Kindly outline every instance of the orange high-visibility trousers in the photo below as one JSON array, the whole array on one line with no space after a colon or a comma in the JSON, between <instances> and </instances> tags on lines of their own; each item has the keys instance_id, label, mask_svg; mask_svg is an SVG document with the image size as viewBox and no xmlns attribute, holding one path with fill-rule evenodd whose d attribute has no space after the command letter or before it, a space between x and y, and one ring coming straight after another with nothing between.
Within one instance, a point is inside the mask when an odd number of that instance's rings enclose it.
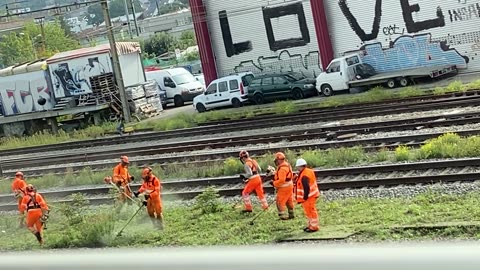
<instances>
[{"instance_id":1,"label":"orange high-visibility trousers","mask_svg":"<svg viewBox=\"0 0 480 270\"><path fill-rule=\"evenodd\" d=\"M307 226L310 230L315 231L319 230L319 222L318 213L316 207L317 198L313 197L310 197L304 202L302 204L304 211L305 214L307 218Z\"/></svg>"},{"instance_id":2,"label":"orange high-visibility trousers","mask_svg":"<svg viewBox=\"0 0 480 270\"><path fill-rule=\"evenodd\" d=\"M43 229L43 225L41 221L40 220L43 214L41 209L32 209L27 211L26 220L26 224L29 229L29 230L38 232L42 233Z\"/></svg>"},{"instance_id":3,"label":"orange high-visibility trousers","mask_svg":"<svg viewBox=\"0 0 480 270\"><path fill-rule=\"evenodd\" d=\"M267 209L268 208L268 204L264 194L262 182L261 178L258 174L257 176L249 180L246 185L243 191L242 192L242 197L245 205L245 209L249 211L251 211L253 208L250 198L250 193L255 192L261 203L263 209Z\"/></svg>"},{"instance_id":4,"label":"orange high-visibility trousers","mask_svg":"<svg viewBox=\"0 0 480 270\"><path fill-rule=\"evenodd\" d=\"M119 189L124 192L120 193L118 198L119 202L123 202L127 201L131 202L131 201L128 197L132 198L132 193L129 187L125 186L124 185L124 189Z\"/></svg>"},{"instance_id":5,"label":"orange high-visibility trousers","mask_svg":"<svg viewBox=\"0 0 480 270\"><path fill-rule=\"evenodd\" d=\"M278 214L281 219L287 219L292 218L294 217L293 208L294 210L293 193L293 186L288 186L286 187L281 187L277 188L276 193L276 203L278 211ZM287 210L288 208L288 212L287 214Z\"/></svg>"},{"instance_id":6,"label":"orange high-visibility trousers","mask_svg":"<svg viewBox=\"0 0 480 270\"><path fill-rule=\"evenodd\" d=\"M18 209L20 213L21 211L21 205L23 198L24 197L20 197L17 199L18 205Z\"/></svg>"},{"instance_id":7,"label":"orange high-visibility trousers","mask_svg":"<svg viewBox=\"0 0 480 270\"><path fill-rule=\"evenodd\" d=\"M147 212L150 217L153 218L161 219L162 215L162 204L160 198L149 198L147 201Z\"/></svg>"}]
</instances>

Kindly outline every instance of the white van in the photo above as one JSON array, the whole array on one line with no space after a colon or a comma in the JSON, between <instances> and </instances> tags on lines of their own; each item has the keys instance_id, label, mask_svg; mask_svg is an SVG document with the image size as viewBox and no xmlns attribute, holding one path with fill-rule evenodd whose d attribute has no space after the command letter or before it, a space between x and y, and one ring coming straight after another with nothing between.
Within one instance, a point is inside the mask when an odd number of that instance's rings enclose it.
<instances>
[{"instance_id":1,"label":"white van","mask_svg":"<svg viewBox=\"0 0 480 270\"><path fill-rule=\"evenodd\" d=\"M253 73L249 72L245 72L220 78L213 81L209 85L204 94L202 94L194 98L193 103L194 108L199 112L204 112L209 109L220 107L232 106L236 108L242 106L248 99L248 88L249 84L254 77Z\"/></svg>"},{"instance_id":2,"label":"white van","mask_svg":"<svg viewBox=\"0 0 480 270\"><path fill-rule=\"evenodd\" d=\"M167 96L167 104L174 103L175 107L183 106L184 102L193 101L194 97L200 95L205 91L205 87L198 81L195 78L189 71L183 68L172 68L174 69L169 69L145 72L147 80L156 80L161 87L166 90Z\"/></svg>"}]
</instances>

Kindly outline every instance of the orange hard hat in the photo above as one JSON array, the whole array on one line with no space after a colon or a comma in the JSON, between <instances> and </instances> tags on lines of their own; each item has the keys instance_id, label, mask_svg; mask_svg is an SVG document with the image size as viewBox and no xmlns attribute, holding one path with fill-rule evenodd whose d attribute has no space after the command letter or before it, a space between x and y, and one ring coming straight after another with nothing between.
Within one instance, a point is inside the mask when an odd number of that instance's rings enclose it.
<instances>
[{"instance_id":1,"label":"orange hard hat","mask_svg":"<svg viewBox=\"0 0 480 270\"><path fill-rule=\"evenodd\" d=\"M22 176L23 177L24 176L23 172L17 171L19 172L16 172L15 176Z\"/></svg>"},{"instance_id":2,"label":"orange hard hat","mask_svg":"<svg viewBox=\"0 0 480 270\"><path fill-rule=\"evenodd\" d=\"M275 160L284 160L286 159L285 154L281 152L277 152L276 154L275 152Z\"/></svg>"},{"instance_id":3,"label":"orange hard hat","mask_svg":"<svg viewBox=\"0 0 480 270\"><path fill-rule=\"evenodd\" d=\"M129 160L127 156L121 156L120 158L122 162L127 163L128 165L129 161Z\"/></svg>"},{"instance_id":4,"label":"orange hard hat","mask_svg":"<svg viewBox=\"0 0 480 270\"><path fill-rule=\"evenodd\" d=\"M239 154L239 157L242 158L247 158L249 157L249 153L245 150L241 150Z\"/></svg>"},{"instance_id":5,"label":"orange hard hat","mask_svg":"<svg viewBox=\"0 0 480 270\"><path fill-rule=\"evenodd\" d=\"M152 170L151 168L147 167L143 169L142 174L142 178L146 178L147 176L151 176Z\"/></svg>"},{"instance_id":6,"label":"orange hard hat","mask_svg":"<svg viewBox=\"0 0 480 270\"><path fill-rule=\"evenodd\" d=\"M36 190L34 186L32 184L28 184L26 188L26 191L29 192L34 192Z\"/></svg>"}]
</instances>

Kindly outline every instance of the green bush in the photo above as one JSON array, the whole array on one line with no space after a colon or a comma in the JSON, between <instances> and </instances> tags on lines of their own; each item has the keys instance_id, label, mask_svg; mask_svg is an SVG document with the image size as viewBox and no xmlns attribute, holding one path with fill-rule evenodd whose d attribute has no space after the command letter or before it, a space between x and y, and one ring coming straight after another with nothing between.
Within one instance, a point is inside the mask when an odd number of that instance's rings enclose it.
<instances>
[{"instance_id":1,"label":"green bush","mask_svg":"<svg viewBox=\"0 0 480 270\"><path fill-rule=\"evenodd\" d=\"M205 191L195 197L195 201L193 209L195 210L199 210L201 214L201 215L212 214L220 212L223 210L222 205L223 205L218 192L214 187L208 187Z\"/></svg>"},{"instance_id":2,"label":"green bush","mask_svg":"<svg viewBox=\"0 0 480 270\"><path fill-rule=\"evenodd\" d=\"M73 202L69 204L63 204L58 207L59 213L63 215L62 222L60 225L62 228L62 234L57 234L47 242L50 248L64 248L97 247L102 247L107 246L112 239L112 233L114 229L115 220L114 215L114 211L103 212L99 214L90 210L88 200L81 194L73 194L71 197Z\"/></svg>"}]
</instances>

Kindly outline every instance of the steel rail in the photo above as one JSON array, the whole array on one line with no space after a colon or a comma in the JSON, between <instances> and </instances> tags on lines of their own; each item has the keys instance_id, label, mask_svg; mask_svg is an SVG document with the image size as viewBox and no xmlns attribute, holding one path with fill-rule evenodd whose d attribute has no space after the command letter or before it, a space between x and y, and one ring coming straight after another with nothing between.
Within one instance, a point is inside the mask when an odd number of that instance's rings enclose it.
<instances>
[{"instance_id":1,"label":"steel rail","mask_svg":"<svg viewBox=\"0 0 480 270\"><path fill-rule=\"evenodd\" d=\"M249 149L249 152L253 157L278 151L293 150L291 151L312 150L323 150L333 148L361 146L366 151L374 151L382 149L394 149L400 145L404 145L410 147L417 147L423 145L425 141L445 134L445 132L423 134L407 135L392 137L381 137L365 139L339 141L341 140L316 143L298 143L300 144L281 147L269 147L261 149ZM182 162L181 164L203 165L212 164L226 158L232 157L238 155L238 150L228 150L222 152L203 154L189 154L174 156L143 158L140 160L132 160L129 165L140 167L151 166L157 164L162 164L166 166ZM81 170L86 167L93 169L98 169L107 168L115 166L118 162L107 161L100 163L86 165L82 164L66 164L59 166L48 168L12 168L5 172L3 176L12 177L17 169L21 169L26 174L39 174L50 173L65 174L69 171ZM460 136L467 136L480 135L480 129L472 129L474 130L456 131L454 132ZM63 162L60 157L57 162Z\"/></svg>"},{"instance_id":2,"label":"steel rail","mask_svg":"<svg viewBox=\"0 0 480 270\"><path fill-rule=\"evenodd\" d=\"M246 138L243 136L234 136L230 137L178 142L148 146L130 148L119 151L118 149L106 150L101 153L97 150L89 152L84 152L82 156L77 153L67 153L58 155L49 155L45 152L42 156L32 157L24 157L0 158L2 163L1 168L5 170L20 168L27 166L34 166L40 163L44 165L52 165L61 162L71 162L94 161L118 158L119 152L125 155L132 157L171 153L175 153L208 149L216 149L235 146L237 147L256 144L277 142L284 141L297 141L315 139L330 138L351 133L363 134L367 133L399 131L415 129L420 126L430 128L442 126L461 125L480 122L480 113L469 113L434 116L378 122L356 124L330 127L324 126L319 128L280 132L274 133L253 135Z\"/></svg>"},{"instance_id":3,"label":"steel rail","mask_svg":"<svg viewBox=\"0 0 480 270\"><path fill-rule=\"evenodd\" d=\"M357 180L339 181L322 181L322 177L336 175L355 175L368 172L370 174L382 172L388 172L420 170L439 168L467 167L480 165L480 159L466 159L415 163L407 164L393 164L387 165L344 168L325 170L315 170L318 181L319 188L324 191L328 190L385 187L404 185L444 183L464 181L475 181L480 180L480 172L431 175L408 176L385 178L373 178ZM162 183L163 189L168 191L162 193L162 197L167 200L172 199L182 199L186 200L191 199L200 194L209 186L221 187L217 189L220 195L225 197L238 196L243 189L243 184L238 177L232 176L225 177L172 181L166 181ZM111 187L106 185L93 188L83 188L45 192L40 191L47 200L53 200L52 202L70 202L64 198L75 193L80 193L91 196L96 195L105 195L110 191ZM5 204L6 201L10 201L14 198L11 193L6 195L0 195L0 210L7 211L16 209L16 204ZM89 199L92 204L97 204L112 203L112 198L103 196ZM273 193L273 187L266 185L264 187L266 193ZM141 184L133 184L131 189L137 189ZM53 199L62 198L61 201Z\"/></svg>"},{"instance_id":4,"label":"steel rail","mask_svg":"<svg viewBox=\"0 0 480 270\"><path fill-rule=\"evenodd\" d=\"M309 108L301 109L294 115L308 115L312 113L322 113L320 112L329 113L348 113L353 110L379 108L391 105L397 105L406 104L404 105L424 103L425 104L430 104L440 102L457 97L473 96L479 94L479 90L472 90L467 92L461 93L449 94L434 96L436 95L426 95L402 99L393 99L369 103L351 104L336 107L314 108ZM236 123L244 121L250 121L250 118L243 117L236 119L225 119L214 121L209 121L205 123L200 123L199 126L212 125L218 125L232 123ZM273 112L271 113L264 113L254 117L258 120L273 119L279 116Z\"/></svg>"},{"instance_id":5,"label":"steel rail","mask_svg":"<svg viewBox=\"0 0 480 270\"><path fill-rule=\"evenodd\" d=\"M67 150L73 148L82 148L96 146L112 145L163 139L176 138L183 136L193 137L199 135L206 135L237 131L241 129L250 129L274 127L290 122L297 124L311 123L315 121L335 121L349 119L354 119L385 114L390 114L410 112L423 111L441 108L443 109L461 106L480 105L480 95L474 95L472 96L463 96L434 101L418 102L411 104L406 103L385 105L378 108L372 107L368 107L356 109L349 109L348 112L342 109L331 109L325 112L292 114L277 115L274 119L259 119L251 118L248 122L228 123L221 125L212 125L159 132L148 132L136 135L134 134L126 136L115 136L103 138L80 141L13 149L0 151L0 156L14 155L41 152L61 150Z\"/></svg>"}]
</instances>

